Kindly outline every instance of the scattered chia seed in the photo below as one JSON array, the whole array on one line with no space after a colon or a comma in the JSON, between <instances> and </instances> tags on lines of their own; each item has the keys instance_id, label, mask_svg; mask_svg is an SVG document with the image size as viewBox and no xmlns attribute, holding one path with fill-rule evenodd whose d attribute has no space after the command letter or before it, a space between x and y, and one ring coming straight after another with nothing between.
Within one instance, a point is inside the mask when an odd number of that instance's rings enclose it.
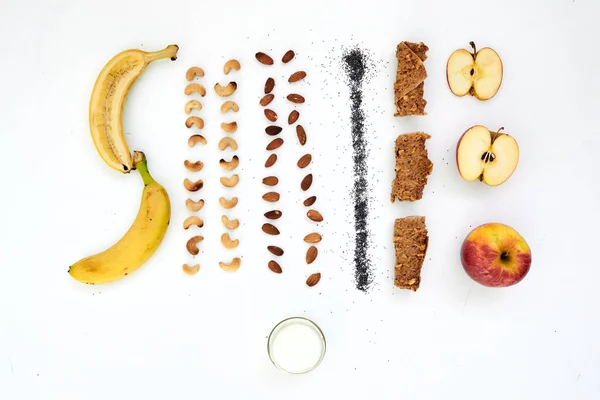
<instances>
[{"instance_id":1,"label":"scattered chia seed","mask_svg":"<svg viewBox=\"0 0 600 400\"><path fill-rule=\"evenodd\" d=\"M353 164L354 184L353 188L355 241L354 256L354 266L356 289L367 292L372 282L371 261L368 257L368 252L370 245L368 226L369 203L367 175L368 171L367 160L368 155L367 142L365 138L365 114L362 108L363 100L362 86L368 66L368 59L366 53L358 48L353 48L343 52L343 68L348 78L348 86L350 91L351 109L351 131L353 151Z\"/></svg>"}]
</instances>

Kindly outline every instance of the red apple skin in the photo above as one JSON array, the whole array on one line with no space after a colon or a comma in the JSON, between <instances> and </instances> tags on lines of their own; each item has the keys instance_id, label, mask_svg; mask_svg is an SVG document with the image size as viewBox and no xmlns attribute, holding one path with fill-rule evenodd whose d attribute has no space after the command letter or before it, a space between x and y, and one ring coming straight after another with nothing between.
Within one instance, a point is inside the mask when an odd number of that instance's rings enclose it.
<instances>
[{"instance_id":1,"label":"red apple skin","mask_svg":"<svg viewBox=\"0 0 600 400\"><path fill-rule=\"evenodd\" d=\"M476 228L468 234L463 243L461 250L461 259L464 270L473 280L487 287L505 287L514 285L522 280L529 272L532 258L530 249L527 243L517 231L506 225L498 223L487 223Z\"/></svg>"}]
</instances>

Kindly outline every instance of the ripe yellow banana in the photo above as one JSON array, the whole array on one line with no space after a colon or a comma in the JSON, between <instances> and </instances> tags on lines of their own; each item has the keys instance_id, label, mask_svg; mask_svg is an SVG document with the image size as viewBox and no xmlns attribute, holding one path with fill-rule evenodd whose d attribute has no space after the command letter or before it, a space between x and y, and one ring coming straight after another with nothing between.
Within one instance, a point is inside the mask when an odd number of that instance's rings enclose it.
<instances>
[{"instance_id":1,"label":"ripe yellow banana","mask_svg":"<svg viewBox=\"0 0 600 400\"><path fill-rule=\"evenodd\" d=\"M111 59L102 70L97 78L91 97L89 111L89 121L92 138L97 151L105 162L112 168L124 173L129 173L132 168L132 161L131 154L125 139L122 124L122 110L129 90L136 79L144 70L149 63L159 59L169 58L175 61L178 50L178 45L170 45L164 49L154 52L147 52L135 49L123 51Z\"/></svg>"},{"instance_id":2,"label":"ripe yellow banana","mask_svg":"<svg viewBox=\"0 0 600 400\"><path fill-rule=\"evenodd\" d=\"M81 282L88 284L100 284L112 282L118 280L140 268L154 253L162 242L170 221L171 210L169 197L165 189L152 178L148 170L145 155L141 152L134 152L134 168L139 171L144 183L141 204L136 218L127 233L115 244L103 252L83 259L70 266L69 272L72 277Z\"/></svg>"}]
</instances>

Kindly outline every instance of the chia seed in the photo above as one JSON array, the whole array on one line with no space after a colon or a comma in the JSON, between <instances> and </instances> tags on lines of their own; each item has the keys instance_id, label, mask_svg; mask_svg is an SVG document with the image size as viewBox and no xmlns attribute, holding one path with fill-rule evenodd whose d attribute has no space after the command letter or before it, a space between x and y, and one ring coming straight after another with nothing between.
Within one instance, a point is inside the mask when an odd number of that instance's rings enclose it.
<instances>
[{"instance_id":1,"label":"chia seed","mask_svg":"<svg viewBox=\"0 0 600 400\"><path fill-rule=\"evenodd\" d=\"M368 153L367 142L365 136L365 114L363 108L363 95L362 86L368 66L367 54L359 48L353 48L346 51L343 56L343 68L348 78L348 86L350 91L351 109L351 131L353 151L353 169L354 183L352 192L354 205L354 227L355 231L354 242L354 258L353 256L356 289L367 292L372 282L371 261L368 256L370 244L368 225L369 203L367 174L368 170L367 161Z\"/></svg>"}]
</instances>

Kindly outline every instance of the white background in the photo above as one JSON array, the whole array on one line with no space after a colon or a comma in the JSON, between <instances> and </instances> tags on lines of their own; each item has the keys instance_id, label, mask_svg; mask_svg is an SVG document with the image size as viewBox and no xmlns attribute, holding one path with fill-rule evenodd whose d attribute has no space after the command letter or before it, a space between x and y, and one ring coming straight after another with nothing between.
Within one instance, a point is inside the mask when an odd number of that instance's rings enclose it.
<instances>
[{"instance_id":1,"label":"white background","mask_svg":"<svg viewBox=\"0 0 600 400\"><path fill-rule=\"evenodd\" d=\"M393 399L600 399L599 234L598 126L600 4L597 0L395 1L56 1L3 0L0 5L0 168L2 172L0 270L0 399L265 399L336 398ZM125 107L124 124L131 149L145 150L153 176L167 188L173 204L172 222L161 248L140 271L114 284L92 287L75 282L67 273L68 265L113 243L127 230L137 211L142 184L136 173L122 175L108 168L97 155L89 135L88 101L97 73L114 54L127 48L160 49L171 43L180 45L179 60L154 62L134 85ZM291 129L284 129L285 144L274 172L280 177L284 218L280 221L283 275L273 275L267 268L269 238L260 231L267 205L262 199L267 124L257 103L267 76L277 78L275 109L285 118L291 109L284 97L291 89L284 78L299 68L308 71L308 79L294 90L306 95L307 103L299 107L314 161L316 205L326 220L316 229L305 219L296 160L303 154ZM241 219L239 250L228 255L218 242L222 229L217 198L225 194L218 181L220 101L211 89L203 101L209 147L188 149L183 96L186 68L198 64L206 70L205 86L228 81L221 70L224 60L234 57L242 62L242 71L230 77L238 82L240 166L241 184L233 191L241 200L233 215ZM364 93L368 120L372 247L375 285L368 295L355 290L352 277L351 158L348 93L338 70L341 47L356 44L371 51L375 65ZM459 262L460 243L472 227L494 221L510 224L524 236L533 250L532 270L522 283L507 289L487 289L468 279ZM504 128L518 140L522 154L516 173L499 188L464 182L456 171L454 153L458 136L473 124ZM314 373L299 377L283 375L268 362L265 337L278 321L293 314L313 318L324 330L328 344L326 359ZM448 54L472 41L497 49L505 65L504 82L497 96L489 102L454 97L447 88L444 70ZM411 205L388 202L394 166L393 143L397 135L421 129L433 135L427 146L435 167L422 200ZM423 41L429 46L425 92L428 117L394 118L393 90L396 45L400 40ZM393 289L393 219L408 215L426 215L431 242L418 293ZM205 239L198 276L190 277L181 273L181 263L192 261L183 247L190 234L180 226L186 216L183 159L203 159ZM319 257L312 267L305 266L303 236L314 228L323 233ZM262 49L278 60L289 47L298 53L293 63L266 68L255 61L254 53ZM222 273L217 262L241 254L244 263L236 274ZM304 279L316 269L324 275L316 288L305 288Z\"/></svg>"}]
</instances>

